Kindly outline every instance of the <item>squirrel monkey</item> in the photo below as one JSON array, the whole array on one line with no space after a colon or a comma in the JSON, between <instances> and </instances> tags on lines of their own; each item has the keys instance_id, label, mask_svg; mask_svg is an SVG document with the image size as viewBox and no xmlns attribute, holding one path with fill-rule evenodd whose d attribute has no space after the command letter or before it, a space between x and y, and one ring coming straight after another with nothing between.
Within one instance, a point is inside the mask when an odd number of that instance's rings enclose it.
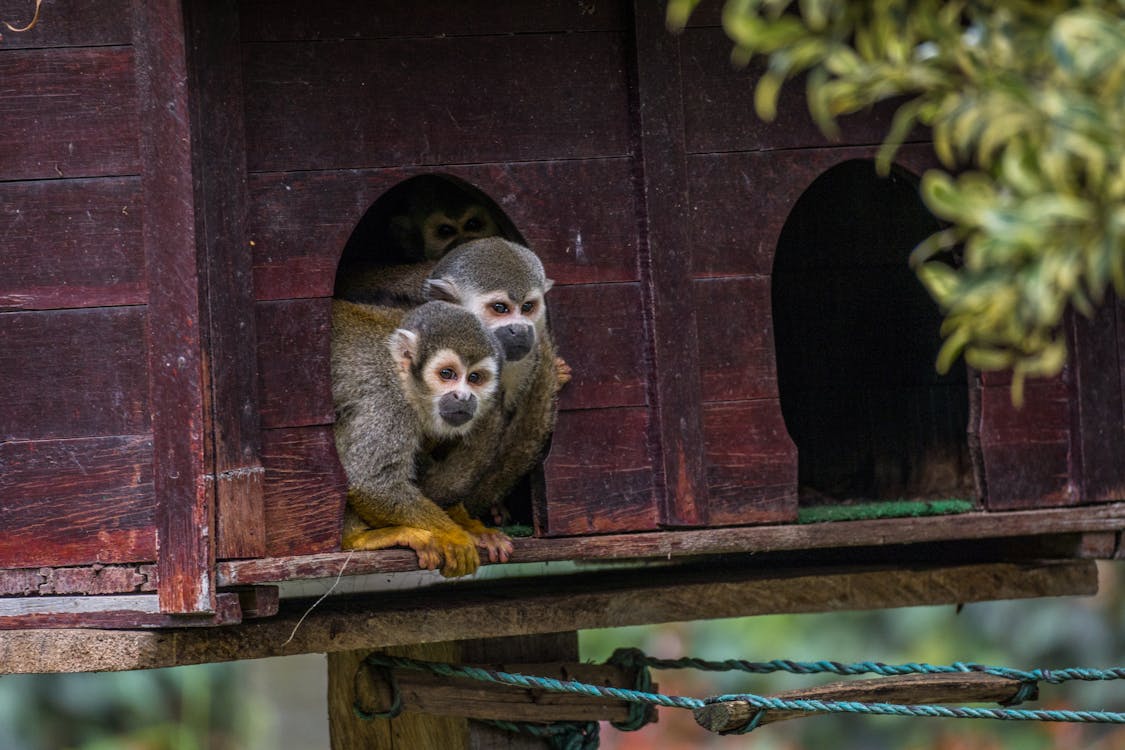
<instances>
[{"instance_id":1,"label":"squirrel monkey","mask_svg":"<svg viewBox=\"0 0 1125 750\"><path fill-rule=\"evenodd\" d=\"M421 568L436 569L450 577L473 573L481 564L477 546L487 550L492 560L507 561L512 542L503 534L472 520L456 502L444 502L445 510L424 494L416 482L416 467L437 444L455 445L468 437L497 406L502 353L475 316L447 302L430 302L409 311L333 301L332 361L336 448L348 478L348 501L343 534L344 549L378 549L401 544L416 550Z\"/></svg>"},{"instance_id":2,"label":"squirrel monkey","mask_svg":"<svg viewBox=\"0 0 1125 750\"><path fill-rule=\"evenodd\" d=\"M444 458L434 462L420 478L421 485L436 498L461 499L472 513L490 512L498 523L503 517L502 501L521 477L540 459L555 425L557 392L569 378L569 369L559 357L547 327L546 295L553 285L538 257L527 248L497 237L470 241L454 249L434 266L422 287L424 297L455 303L476 315L495 338L503 353L500 389L500 409L485 417L473 436L454 446Z\"/></svg>"},{"instance_id":3,"label":"squirrel monkey","mask_svg":"<svg viewBox=\"0 0 1125 750\"><path fill-rule=\"evenodd\" d=\"M494 201L470 183L448 174L430 173L409 178L391 188L370 207L360 221L344 249L337 272L333 296L353 301L382 303L366 296L372 287L379 288L382 267L437 260L459 244L475 238L498 236L526 244L520 232ZM415 279L420 283L425 277L424 273Z\"/></svg>"}]
</instances>

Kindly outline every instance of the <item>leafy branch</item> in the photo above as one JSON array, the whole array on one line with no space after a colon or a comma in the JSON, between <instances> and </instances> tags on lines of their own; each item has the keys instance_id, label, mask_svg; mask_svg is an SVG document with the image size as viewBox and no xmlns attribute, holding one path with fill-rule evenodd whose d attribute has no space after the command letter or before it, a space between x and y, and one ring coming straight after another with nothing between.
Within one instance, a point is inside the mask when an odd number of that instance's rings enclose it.
<instances>
[{"instance_id":1,"label":"leafy branch","mask_svg":"<svg viewBox=\"0 0 1125 750\"><path fill-rule=\"evenodd\" d=\"M755 88L755 107L761 119L773 120L783 83L804 74L809 111L826 136L837 135L836 118L893 98L900 102L876 161L885 175L897 149L917 124L931 127L936 156L949 171L931 170L922 177L921 192L929 210L949 224L915 248L909 261L946 316L937 367L945 372L962 353L970 365L984 370L1013 369L1013 400L1021 401L1024 378L1058 374L1067 359L1062 320L1068 307L1089 315L1111 287L1125 295L1125 9L1125 0L957 0L726 0L722 26L734 43L733 62L743 66L758 54L769 61ZM671 29L682 30L699 0L670 0L666 18ZM940 252L963 247L963 263L955 267L938 259Z\"/></svg>"}]
</instances>

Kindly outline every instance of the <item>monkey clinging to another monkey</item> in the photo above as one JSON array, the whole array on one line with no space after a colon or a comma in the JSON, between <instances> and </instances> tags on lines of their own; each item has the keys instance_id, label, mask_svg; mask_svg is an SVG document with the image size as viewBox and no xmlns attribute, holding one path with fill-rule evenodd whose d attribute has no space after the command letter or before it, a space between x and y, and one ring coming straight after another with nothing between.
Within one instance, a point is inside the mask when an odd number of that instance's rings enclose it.
<instances>
[{"instance_id":1,"label":"monkey clinging to another monkey","mask_svg":"<svg viewBox=\"0 0 1125 750\"><path fill-rule=\"evenodd\" d=\"M343 539L345 549L376 549L400 545L414 549L423 568L439 568L444 576L459 576L474 572L481 562L476 547L485 548L493 561L505 561L512 550L507 536L472 519L456 501L445 502L447 512L416 485L416 464L439 444L464 440L497 407L502 356L494 339L475 316L453 304L432 301L408 312L338 301L333 303L332 361L337 451L348 478L349 487Z\"/></svg>"}]
</instances>

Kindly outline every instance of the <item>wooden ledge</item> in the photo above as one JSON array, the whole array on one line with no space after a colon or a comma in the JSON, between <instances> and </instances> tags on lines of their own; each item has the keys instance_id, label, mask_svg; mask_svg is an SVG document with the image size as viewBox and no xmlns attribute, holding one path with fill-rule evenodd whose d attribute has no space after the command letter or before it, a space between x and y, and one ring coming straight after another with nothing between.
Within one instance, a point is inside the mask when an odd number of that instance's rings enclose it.
<instances>
[{"instance_id":1,"label":"wooden ledge","mask_svg":"<svg viewBox=\"0 0 1125 750\"><path fill-rule=\"evenodd\" d=\"M227 627L155 631L19 630L0 632L0 673L116 671L322 652L333 652L400 645L763 614L813 612L973 602L987 600L1097 593L1097 569L1093 561L968 564L964 565L774 570L723 567L719 564L670 566L655 576L651 571L604 571L539 579L463 583L410 592L327 598L296 628L310 601L283 601L278 616Z\"/></svg>"}]
</instances>

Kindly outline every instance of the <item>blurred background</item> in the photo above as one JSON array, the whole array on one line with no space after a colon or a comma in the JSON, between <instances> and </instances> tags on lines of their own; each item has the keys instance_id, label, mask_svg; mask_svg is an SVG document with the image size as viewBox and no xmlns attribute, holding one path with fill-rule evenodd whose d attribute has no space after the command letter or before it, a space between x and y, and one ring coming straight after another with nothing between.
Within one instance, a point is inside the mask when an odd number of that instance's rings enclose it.
<instances>
[{"instance_id":1,"label":"blurred background","mask_svg":"<svg viewBox=\"0 0 1125 750\"><path fill-rule=\"evenodd\" d=\"M759 661L772 659L948 663L966 660L1016 668L1107 667L1125 665L1122 643L1125 603L1120 588L1121 566L1101 562L1101 595L1088 597L969 604L958 613L954 607L925 607L869 612L766 616L582 632L580 638L582 659L602 662L618 647L634 646L662 659L692 656L715 660L738 658ZM325 656L302 656L129 673L10 676L0 677L0 749L12 750L328 750ZM718 737L699 729L688 711L662 709L657 723L628 734L603 726L601 747L605 750L728 748L753 747L757 750L799 750L824 747L846 750L991 750L999 748L1089 750L1125 749L1125 727L856 716L820 717L769 725L748 736ZM833 677L759 676L683 671L655 671L660 692L701 697L730 692L768 693L830 681ZM1041 700L1023 707L1125 711L1125 685L1121 682L1042 685Z\"/></svg>"}]
</instances>

